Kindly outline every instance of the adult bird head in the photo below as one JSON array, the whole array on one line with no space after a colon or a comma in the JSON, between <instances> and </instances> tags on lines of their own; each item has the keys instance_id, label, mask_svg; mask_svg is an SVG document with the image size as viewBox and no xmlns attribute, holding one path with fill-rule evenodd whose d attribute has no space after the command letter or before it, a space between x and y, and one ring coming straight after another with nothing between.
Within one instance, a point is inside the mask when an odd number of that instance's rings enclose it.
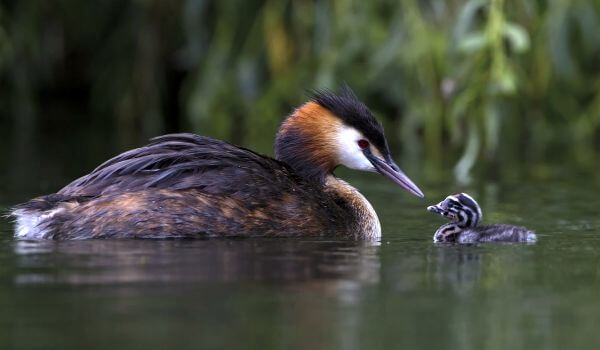
<instances>
[{"instance_id":1,"label":"adult bird head","mask_svg":"<svg viewBox=\"0 0 600 350\"><path fill-rule=\"evenodd\" d=\"M352 169L374 172L378 172L409 192L419 197L424 197L423 193L403 171L393 161L382 126L374 117L364 103L363 104L346 85L338 95L328 91L315 92L310 101L297 108L282 124L277 134L275 148L276 157L292 166L296 172L306 177L321 179L332 173L337 166L342 165Z\"/></svg>"}]
</instances>

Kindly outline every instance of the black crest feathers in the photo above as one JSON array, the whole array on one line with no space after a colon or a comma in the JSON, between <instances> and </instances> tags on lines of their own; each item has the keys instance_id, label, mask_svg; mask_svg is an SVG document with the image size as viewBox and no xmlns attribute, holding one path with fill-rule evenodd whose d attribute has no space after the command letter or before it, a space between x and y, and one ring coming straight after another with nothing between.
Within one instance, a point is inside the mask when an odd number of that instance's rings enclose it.
<instances>
[{"instance_id":1,"label":"black crest feathers","mask_svg":"<svg viewBox=\"0 0 600 350\"><path fill-rule=\"evenodd\" d=\"M316 90L311 93L312 100L330 111L337 116L347 125L355 128L358 130L387 157L389 154L389 150L382 126L371 113L366 105L358 99L350 87L344 84L340 90L340 94L336 94L329 90Z\"/></svg>"}]
</instances>

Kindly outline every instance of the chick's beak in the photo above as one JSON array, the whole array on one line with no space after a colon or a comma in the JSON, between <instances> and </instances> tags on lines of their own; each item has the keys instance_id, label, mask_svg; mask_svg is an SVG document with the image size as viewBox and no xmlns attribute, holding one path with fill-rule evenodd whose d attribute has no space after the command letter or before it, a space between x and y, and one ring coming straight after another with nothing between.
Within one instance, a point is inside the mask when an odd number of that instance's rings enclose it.
<instances>
[{"instance_id":1,"label":"chick's beak","mask_svg":"<svg viewBox=\"0 0 600 350\"><path fill-rule=\"evenodd\" d=\"M456 215L448 210L444 209L441 203L439 203L436 205L428 206L427 209L428 211L433 213L438 214L449 219L453 222L456 218Z\"/></svg>"},{"instance_id":2,"label":"chick's beak","mask_svg":"<svg viewBox=\"0 0 600 350\"><path fill-rule=\"evenodd\" d=\"M423 192L407 177L391 159L387 161L380 158L371 153L367 148L364 153L367 158L372 164L375 167L376 171L385 176L409 192L419 197L423 198L424 196Z\"/></svg>"},{"instance_id":3,"label":"chick's beak","mask_svg":"<svg viewBox=\"0 0 600 350\"><path fill-rule=\"evenodd\" d=\"M428 206L427 209L430 212L438 214L443 215L443 211L437 206L435 205L431 205L433 206Z\"/></svg>"}]
</instances>

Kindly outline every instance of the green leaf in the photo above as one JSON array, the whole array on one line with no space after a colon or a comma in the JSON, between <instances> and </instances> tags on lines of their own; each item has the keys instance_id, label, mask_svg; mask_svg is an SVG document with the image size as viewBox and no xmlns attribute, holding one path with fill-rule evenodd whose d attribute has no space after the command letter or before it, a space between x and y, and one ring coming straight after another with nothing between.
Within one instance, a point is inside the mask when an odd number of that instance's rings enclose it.
<instances>
[{"instance_id":1,"label":"green leaf","mask_svg":"<svg viewBox=\"0 0 600 350\"><path fill-rule=\"evenodd\" d=\"M530 46L530 41L529 36L526 30L521 26L517 24L506 22L503 28L503 34L510 44L512 49L517 53L522 53L528 50Z\"/></svg>"},{"instance_id":2,"label":"green leaf","mask_svg":"<svg viewBox=\"0 0 600 350\"><path fill-rule=\"evenodd\" d=\"M474 23L476 19L477 14L481 7L485 6L488 2L484 0L468 0L465 4L461 9L454 28L454 37L457 39L461 38L465 36L470 32L474 30Z\"/></svg>"},{"instance_id":3,"label":"green leaf","mask_svg":"<svg viewBox=\"0 0 600 350\"><path fill-rule=\"evenodd\" d=\"M484 48L488 45L488 39L483 33L479 32L468 34L459 41L458 46L459 50L465 53L471 53L480 50Z\"/></svg>"}]
</instances>

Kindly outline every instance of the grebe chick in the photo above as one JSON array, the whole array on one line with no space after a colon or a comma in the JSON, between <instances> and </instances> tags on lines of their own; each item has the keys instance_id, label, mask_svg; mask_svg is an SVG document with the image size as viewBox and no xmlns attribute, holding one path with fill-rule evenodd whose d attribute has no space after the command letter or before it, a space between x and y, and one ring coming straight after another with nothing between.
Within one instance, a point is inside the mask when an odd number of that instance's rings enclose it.
<instances>
[{"instance_id":1,"label":"grebe chick","mask_svg":"<svg viewBox=\"0 0 600 350\"><path fill-rule=\"evenodd\" d=\"M446 197L442 202L427 208L428 211L438 214L450 219L450 223L442 225L435 233L433 238L434 242L454 242L461 243L492 242L534 242L537 238L535 232L520 226L501 224L496 224L479 226L482 216L482 212L480 206L472 197L465 193L460 193Z\"/></svg>"},{"instance_id":2,"label":"grebe chick","mask_svg":"<svg viewBox=\"0 0 600 350\"><path fill-rule=\"evenodd\" d=\"M15 237L25 239L149 238L190 238L248 236L292 237L297 236L335 236L359 239L378 239L381 234L380 222L372 206L358 190L334 175L334 169L340 165L355 169L380 173L416 196L423 197L423 193L393 162L381 124L346 86L339 96L330 92L319 92L285 119L277 132L275 144L275 159L222 141L191 134L173 134L155 138L146 146L125 152L103 163L89 174L81 177L54 194L39 197L13 208L11 214L16 220Z\"/></svg>"}]
</instances>

